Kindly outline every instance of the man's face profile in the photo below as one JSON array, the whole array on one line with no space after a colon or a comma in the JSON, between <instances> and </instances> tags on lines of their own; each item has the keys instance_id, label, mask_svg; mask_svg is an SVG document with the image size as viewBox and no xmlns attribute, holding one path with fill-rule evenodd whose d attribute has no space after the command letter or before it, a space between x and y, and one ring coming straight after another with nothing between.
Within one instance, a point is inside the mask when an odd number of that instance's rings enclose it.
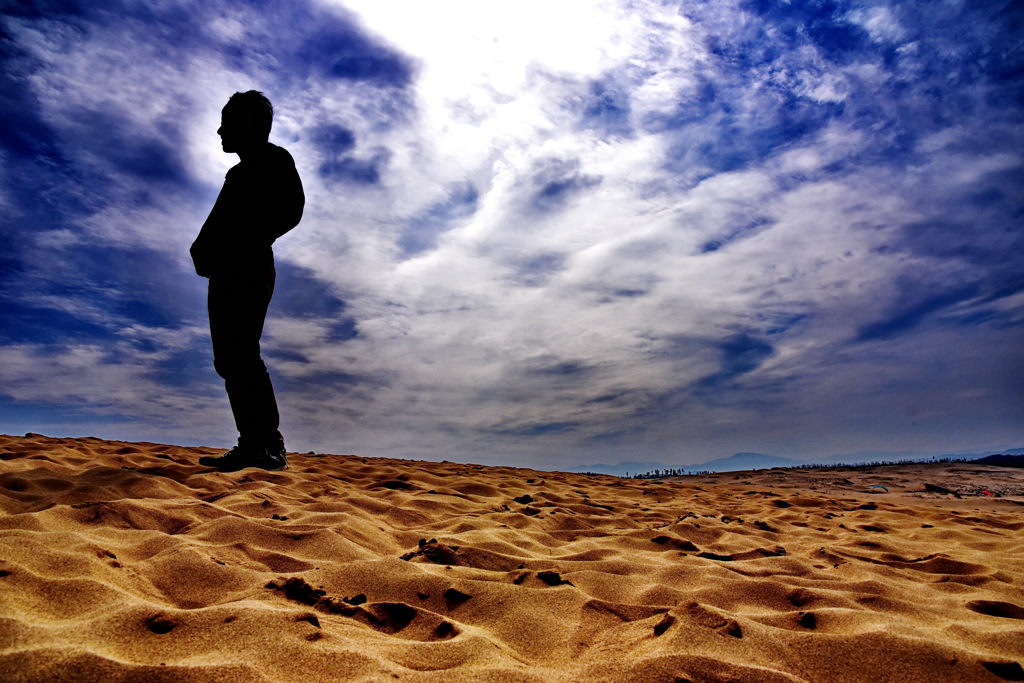
<instances>
[{"instance_id":1,"label":"man's face profile","mask_svg":"<svg viewBox=\"0 0 1024 683\"><path fill-rule=\"evenodd\" d=\"M252 121L252 117L238 111L237 107L226 106L222 111L221 124L217 132L221 137L223 151L229 153L236 153L241 149L260 140Z\"/></svg>"}]
</instances>

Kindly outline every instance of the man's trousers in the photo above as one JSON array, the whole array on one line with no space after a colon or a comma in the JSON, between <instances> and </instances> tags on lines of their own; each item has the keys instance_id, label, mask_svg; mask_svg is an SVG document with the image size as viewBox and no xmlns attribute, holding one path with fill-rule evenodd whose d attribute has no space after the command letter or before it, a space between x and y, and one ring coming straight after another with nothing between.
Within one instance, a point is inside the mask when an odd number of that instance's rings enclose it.
<instances>
[{"instance_id":1,"label":"man's trousers","mask_svg":"<svg viewBox=\"0 0 1024 683\"><path fill-rule=\"evenodd\" d=\"M270 377L260 352L260 341L269 304L274 290L276 272L271 262L264 265L242 269L237 272L219 273L210 277L208 295L208 306L215 370L223 378L239 435L239 445L266 446L284 442L279 430L279 413Z\"/></svg>"}]
</instances>

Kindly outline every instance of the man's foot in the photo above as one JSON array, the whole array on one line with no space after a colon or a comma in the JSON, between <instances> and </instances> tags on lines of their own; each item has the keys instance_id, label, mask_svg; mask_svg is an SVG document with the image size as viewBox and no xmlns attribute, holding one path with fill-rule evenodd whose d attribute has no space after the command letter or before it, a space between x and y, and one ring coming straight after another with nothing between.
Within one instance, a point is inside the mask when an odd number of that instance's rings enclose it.
<instances>
[{"instance_id":1,"label":"man's foot","mask_svg":"<svg viewBox=\"0 0 1024 683\"><path fill-rule=\"evenodd\" d=\"M237 446L223 455L218 457L207 456L199 458L199 464L215 468L223 472L232 472L251 467L272 471L282 470L288 467L283 443L269 447Z\"/></svg>"}]
</instances>

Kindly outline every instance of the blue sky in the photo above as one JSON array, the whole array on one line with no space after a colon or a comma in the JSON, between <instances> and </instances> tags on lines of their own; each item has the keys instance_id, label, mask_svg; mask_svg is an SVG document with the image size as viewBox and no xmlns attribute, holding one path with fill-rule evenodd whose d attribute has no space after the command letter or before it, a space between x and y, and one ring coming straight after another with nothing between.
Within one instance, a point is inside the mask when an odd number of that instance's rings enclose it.
<instances>
[{"instance_id":1,"label":"blue sky","mask_svg":"<svg viewBox=\"0 0 1024 683\"><path fill-rule=\"evenodd\" d=\"M307 191L307 209L301 225L275 245L280 279L262 344L278 391L289 449L548 467L647 459L686 465L745 450L800 458L868 450L946 451L1024 446L1024 8L1015 2L475 1L213 2L42 2L3 4L0 168L0 430L229 446L234 438L228 403L211 365L202 279L193 272L187 252L236 156L222 153L216 133L220 109L233 91L264 90L277 108L272 140L292 151Z\"/></svg>"}]
</instances>

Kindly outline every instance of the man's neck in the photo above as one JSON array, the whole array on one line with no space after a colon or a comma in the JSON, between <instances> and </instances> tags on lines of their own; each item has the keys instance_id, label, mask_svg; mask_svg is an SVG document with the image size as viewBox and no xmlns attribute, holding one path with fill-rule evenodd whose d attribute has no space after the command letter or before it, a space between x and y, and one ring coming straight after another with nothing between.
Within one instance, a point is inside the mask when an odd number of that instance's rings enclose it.
<instances>
[{"instance_id":1,"label":"man's neck","mask_svg":"<svg viewBox=\"0 0 1024 683\"><path fill-rule=\"evenodd\" d=\"M263 141L259 141L247 146L238 148L237 153L242 163L257 156L260 152L264 150L269 143L270 142L265 140Z\"/></svg>"}]
</instances>

